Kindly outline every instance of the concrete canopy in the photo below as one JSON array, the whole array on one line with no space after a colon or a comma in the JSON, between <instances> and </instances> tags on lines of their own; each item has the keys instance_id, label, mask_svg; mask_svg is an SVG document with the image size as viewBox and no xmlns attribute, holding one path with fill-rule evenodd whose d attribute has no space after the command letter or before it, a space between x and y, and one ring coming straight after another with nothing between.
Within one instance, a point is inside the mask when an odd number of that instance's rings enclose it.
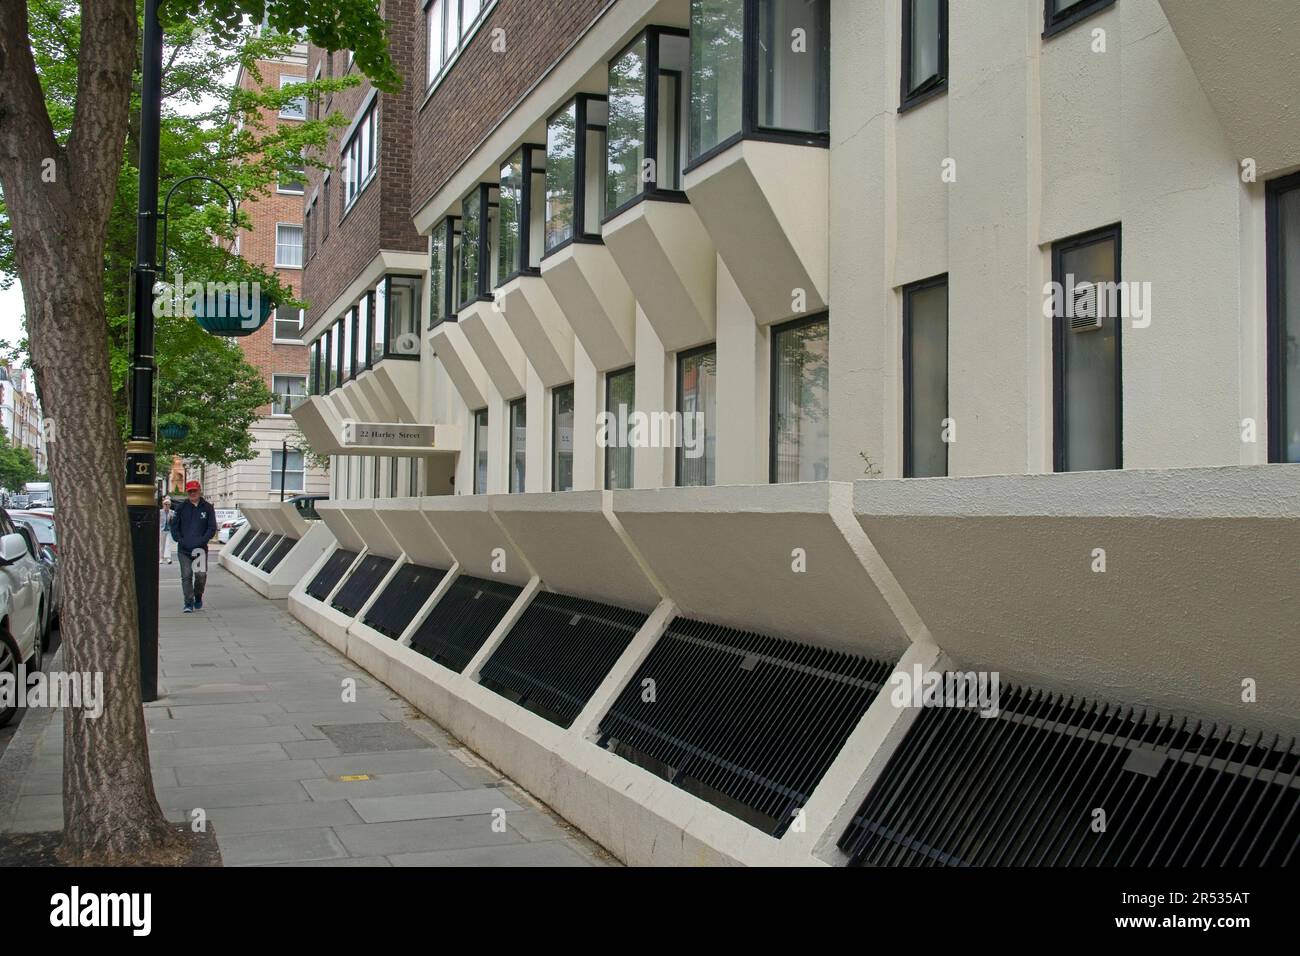
<instances>
[{"instance_id":1,"label":"concrete canopy","mask_svg":"<svg viewBox=\"0 0 1300 956\"><path fill-rule=\"evenodd\" d=\"M646 198L605 224L602 235L610 252L666 351L674 352L716 339L716 255L713 243L690 203L657 201Z\"/></svg>"},{"instance_id":2,"label":"concrete canopy","mask_svg":"<svg viewBox=\"0 0 1300 956\"><path fill-rule=\"evenodd\" d=\"M432 330L429 340L432 349L467 406L471 409L478 409L487 406L487 375L479 359L457 323L453 321L443 321Z\"/></svg>"},{"instance_id":3,"label":"concrete canopy","mask_svg":"<svg viewBox=\"0 0 1300 956\"><path fill-rule=\"evenodd\" d=\"M998 670L1004 678L1258 726L1279 724L1300 730L1300 590L1295 557L1300 553L1300 468L1279 465L1157 471L1118 471L1044 475L860 481L855 484L855 514L943 649L958 666ZM1242 701L1245 680L1257 682L1257 701Z\"/></svg>"},{"instance_id":4,"label":"concrete canopy","mask_svg":"<svg viewBox=\"0 0 1300 956\"><path fill-rule=\"evenodd\" d=\"M446 570L450 569L455 560L423 513L418 497L375 500L374 512L398 546L411 562L424 566Z\"/></svg>"},{"instance_id":5,"label":"concrete canopy","mask_svg":"<svg viewBox=\"0 0 1300 956\"><path fill-rule=\"evenodd\" d=\"M506 531L493 515L492 508L505 495L450 495L421 498L420 502L425 517L465 573L490 580L500 580L522 587L533 577L533 571Z\"/></svg>"},{"instance_id":6,"label":"concrete canopy","mask_svg":"<svg viewBox=\"0 0 1300 956\"><path fill-rule=\"evenodd\" d=\"M831 646L858 653L897 659L910 643L906 626L880 588L864 563L869 543L846 536L853 533L849 485L840 483L759 485L613 491L614 515L665 590L684 615L731 626Z\"/></svg>"},{"instance_id":7,"label":"concrete canopy","mask_svg":"<svg viewBox=\"0 0 1300 956\"><path fill-rule=\"evenodd\" d=\"M693 206L760 326L826 308L829 294L829 211L828 206L829 150L810 146L743 140L685 175L685 189ZM794 302L801 290L803 303Z\"/></svg>"},{"instance_id":8,"label":"concrete canopy","mask_svg":"<svg viewBox=\"0 0 1300 956\"><path fill-rule=\"evenodd\" d=\"M601 243L573 242L542 260L542 274L577 337L598 371L607 371L631 364L634 359L635 329L635 302L631 291L607 248Z\"/></svg>"},{"instance_id":9,"label":"concrete canopy","mask_svg":"<svg viewBox=\"0 0 1300 956\"><path fill-rule=\"evenodd\" d=\"M521 275L500 287L498 291L506 321L545 386L551 389L574 380L574 332L545 280L537 276Z\"/></svg>"},{"instance_id":10,"label":"concrete canopy","mask_svg":"<svg viewBox=\"0 0 1300 956\"><path fill-rule=\"evenodd\" d=\"M316 506L321 519L330 530L340 547L359 553L366 550L368 543L350 519L352 512L358 509L361 503L354 501L346 503L333 499L317 501Z\"/></svg>"},{"instance_id":11,"label":"concrete canopy","mask_svg":"<svg viewBox=\"0 0 1300 956\"><path fill-rule=\"evenodd\" d=\"M376 505L387 499L364 499L355 502L347 511L347 516L358 535L364 540L368 552L394 559L401 557L402 548L390 531L388 526L376 512Z\"/></svg>"},{"instance_id":12,"label":"concrete canopy","mask_svg":"<svg viewBox=\"0 0 1300 956\"><path fill-rule=\"evenodd\" d=\"M477 301L463 307L458 315L458 324L496 389L507 401L524 395L527 378L527 361L519 344L495 302Z\"/></svg>"},{"instance_id":13,"label":"concrete canopy","mask_svg":"<svg viewBox=\"0 0 1300 956\"><path fill-rule=\"evenodd\" d=\"M605 511L609 492L583 491L560 494L499 495L494 504L494 513L547 587L557 592L648 612L660 601L661 595Z\"/></svg>"},{"instance_id":14,"label":"concrete canopy","mask_svg":"<svg viewBox=\"0 0 1300 956\"><path fill-rule=\"evenodd\" d=\"M386 358L376 362L368 374L367 387L380 396L379 403L391 414L391 418L377 420L391 420L405 423L421 421L418 407L419 385L419 362L413 358Z\"/></svg>"}]
</instances>

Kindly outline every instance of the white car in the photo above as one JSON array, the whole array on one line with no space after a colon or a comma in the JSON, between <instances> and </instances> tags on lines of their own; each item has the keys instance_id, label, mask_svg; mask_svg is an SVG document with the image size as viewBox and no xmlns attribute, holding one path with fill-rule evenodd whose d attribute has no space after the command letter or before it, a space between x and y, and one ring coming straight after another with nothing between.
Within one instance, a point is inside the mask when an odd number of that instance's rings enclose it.
<instances>
[{"instance_id":1,"label":"white car","mask_svg":"<svg viewBox=\"0 0 1300 956\"><path fill-rule=\"evenodd\" d=\"M17 531L7 512L0 508L0 621L6 622L0 629L0 674L10 674L9 687L18 691L16 682L20 662L25 662L29 675L39 669L42 663L47 624L48 597L45 593L45 579L39 560L33 553L28 539ZM18 702L11 699L0 700L0 727L9 722L19 712Z\"/></svg>"},{"instance_id":2,"label":"white car","mask_svg":"<svg viewBox=\"0 0 1300 956\"><path fill-rule=\"evenodd\" d=\"M246 520L240 512L236 510L223 509L216 512L216 516L218 524L218 543L223 545L228 543L232 536L242 527Z\"/></svg>"}]
</instances>

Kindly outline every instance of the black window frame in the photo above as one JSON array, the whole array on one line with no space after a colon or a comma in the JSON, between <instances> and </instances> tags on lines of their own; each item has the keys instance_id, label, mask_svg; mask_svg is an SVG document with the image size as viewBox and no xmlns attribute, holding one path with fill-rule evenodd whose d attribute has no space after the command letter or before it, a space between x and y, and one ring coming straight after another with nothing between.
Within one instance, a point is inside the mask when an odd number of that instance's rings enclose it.
<instances>
[{"instance_id":1,"label":"black window frame","mask_svg":"<svg viewBox=\"0 0 1300 956\"><path fill-rule=\"evenodd\" d=\"M498 183L480 182L467 193L461 200L462 213L464 208L464 203L476 194L479 205L479 226L477 276L476 278L477 294L470 298L462 299L458 302L458 309L472 302L490 302L494 299L493 288L490 284L492 262L491 257L496 253L489 240L489 210L499 204L492 202L490 194L492 189L499 189ZM464 216L461 216L462 260L464 252ZM460 277L458 273L456 281L459 285Z\"/></svg>"},{"instance_id":2,"label":"black window frame","mask_svg":"<svg viewBox=\"0 0 1300 956\"><path fill-rule=\"evenodd\" d=\"M515 413L517 408L523 408L525 419L525 430L527 426L527 396L522 396L508 401L507 414L507 428L509 432L507 442L507 462L508 472L507 491L512 494L525 492L525 487L515 487ZM526 482L526 438L525 441L525 469L524 482Z\"/></svg>"},{"instance_id":3,"label":"black window frame","mask_svg":"<svg viewBox=\"0 0 1300 956\"><path fill-rule=\"evenodd\" d=\"M571 396L570 404L576 419L576 398L575 383L571 382L567 384L556 386L551 389L551 419L550 423L551 437L551 462L550 491L555 492L569 491L573 490L573 474L570 475L570 485L567 489L556 488L559 459L558 424L558 399L560 394L566 392ZM572 447L569 454L573 455Z\"/></svg>"},{"instance_id":4,"label":"black window frame","mask_svg":"<svg viewBox=\"0 0 1300 956\"><path fill-rule=\"evenodd\" d=\"M1066 318L1054 315L1052 319L1053 429L1053 473L1066 473L1066 429L1064 419L1064 342ZM1064 238L1053 243L1051 251L1051 278L1063 291L1063 298L1069 292L1063 288L1062 258L1066 252L1111 239L1114 243L1114 283L1122 283L1122 223L1113 223L1102 227ZM1116 401L1115 406L1115 464L1112 470L1123 470L1123 316L1115 316Z\"/></svg>"},{"instance_id":5,"label":"black window frame","mask_svg":"<svg viewBox=\"0 0 1300 956\"><path fill-rule=\"evenodd\" d=\"M1053 0L1044 0L1044 29L1042 35L1044 40L1066 31L1078 23L1114 5L1117 0L1078 0L1058 13L1052 10Z\"/></svg>"},{"instance_id":6,"label":"black window frame","mask_svg":"<svg viewBox=\"0 0 1300 956\"><path fill-rule=\"evenodd\" d=\"M320 337L323 342L323 347L321 355L321 364L322 374L320 378L320 385L318 394L326 395L333 389L330 362L332 351L332 325Z\"/></svg>"},{"instance_id":7,"label":"black window frame","mask_svg":"<svg viewBox=\"0 0 1300 956\"><path fill-rule=\"evenodd\" d=\"M545 174L546 146L542 144L525 143L511 152L502 165L512 160L522 150L521 172L522 176L520 204L521 208L519 246L519 256L521 267L507 275L499 275L494 288L499 288L521 276L541 276L540 266L530 266L532 252L531 245L533 176L538 173ZM498 183L498 243L500 246L503 227L500 212L500 188ZM542 161L542 166L536 166L536 158L540 154ZM544 220L542 225L543 247L545 240ZM543 197L543 221L545 216L545 205Z\"/></svg>"},{"instance_id":8,"label":"black window frame","mask_svg":"<svg viewBox=\"0 0 1300 956\"><path fill-rule=\"evenodd\" d=\"M359 328L359 303L352 306L349 310L346 318L350 323L351 329L348 339L351 353L349 357L350 379L355 379L364 369L359 366L358 338Z\"/></svg>"},{"instance_id":9,"label":"black window frame","mask_svg":"<svg viewBox=\"0 0 1300 956\"><path fill-rule=\"evenodd\" d=\"M634 363L606 372L604 378L603 412L615 414L617 424L617 411L610 407L611 380L631 373L633 383L633 405L629 412L629 417L635 410L635 387L636 365ZM621 452L625 449L621 446L612 446L607 442L602 450L603 490L626 490L614 488L611 484L611 474L608 458L611 449ZM635 449L629 445L626 449L630 454L632 473L630 477L631 483L628 488L635 488ZM626 440L627 436L620 433L619 442Z\"/></svg>"},{"instance_id":10,"label":"black window frame","mask_svg":"<svg viewBox=\"0 0 1300 956\"><path fill-rule=\"evenodd\" d=\"M359 315L364 303L368 318L364 348L364 366L357 367L357 372L372 369L376 359L374 354L375 324L375 297L374 290L370 289L364 294L355 307L357 314L357 325L354 331L354 341L359 338L360 330Z\"/></svg>"},{"instance_id":11,"label":"black window frame","mask_svg":"<svg viewBox=\"0 0 1300 956\"><path fill-rule=\"evenodd\" d=\"M1284 320L1283 255L1280 208L1282 195L1300 190L1300 172L1267 181L1265 185L1266 311L1266 411L1268 424L1267 455L1269 463L1287 463L1285 444L1287 391L1290 386L1300 389L1300 381L1290 385L1286 380L1286 324ZM1300 235L1295 239L1300 244Z\"/></svg>"},{"instance_id":12,"label":"black window frame","mask_svg":"<svg viewBox=\"0 0 1300 956\"><path fill-rule=\"evenodd\" d=\"M482 449L488 455L483 474L483 489L479 490L478 479L479 472L478 467L480 449L479 444L480 429L479 416L483 416L483 429L488 431L488 439L490 443L490 418L488 406L472 411L472 426L474 433L472 472L472 480L471 485L473 494L487 494L488 471L490 467L490 447Z\"/></svg>"},{"instance_id":13,"label":"black window frame","mask_svg":"<svg viewBox=\"0 0 1300 956\"><path fill-rule=\"evenodd\" d=\"M443 312L441 317L436 318L433 310L434 300L432 280L430 284L430 310L427 328L431 330L446 321L457 322L457 284L459 280L459 271L456 267L456 258L454 254L456 238L461 235L459 225L461 217L449 214L441 219L432 232L443 231L443 239L446 244L446 259L443 265ZM433 271L433 249L431 243L430 254L430 270Z\"/></svg>"},{"instance_id":14,"label":"black window frame","mask_svg":"<svg viewBox=\"0 0 1300 956\"><path fill-rule=\"evenodd\" d=\"M708 353L713 353L715 357L714 374L717 375L717 343L715 341L678 352L675 359L675 409L681 416L683 432L685 428L685 421L683 381L683 366L686 360ZM675 468L674 487L712 487L716 481L706 485L685 486L682 481L685 455L685 440L678 442L674 455Z\"/></svg>"},{"instance_id":15,"label":"black window frame","mask_svg":"<svg viewBox=\"0 0 1300 956\"><path fill-rule=\"evenodd\" d=\"M825 72L818 71L819 86L824 86L828 132L820 133L791 130L763 125L758 123L759 8L760 0L744 0L742 48L742 88L741 129L694 158L690 156L690 76L686 77L688 110L686 155L688 160L681 174L687 174L744 140L765 141L825 148L830 147L829 118L830 57L828 52ZM826 2L824 9L825 21L820 27L830 39L830 3Z\"/></svg>"},{"instance_id":16,"label":"black window frame","mask_svg":"<svg viewBox=\"0 0 1300 956\"><path fill-rule=\"evenodd\" d=\"M321 339L318 338L309 344L308 379L307 395L312 396L319 394L319 374Z\"/></svg>"},{"instance_id":17,"label":"black window frame","mask_svg":"<svg viewBox=\"0 0 1300 956\"><path fill-rule=\"evenodd\" d=\"M643 152L645 156L656 160L656 178L650 182L640 181L641 187L636 195L613 208L608 208L608 177L610 144L606 127L606 181L607 211L601 221L602 225L645 200L689 203L684 189L661 188L658 184L659 124L659 76L676 76L679 92L673 124L678 131L681 147L674 155L674 179L680 182L685 171L682 156L686 143L688 131L683 121L689 110L689 78L684 71L660 68L660 37L675 36L689 39L690 31L684 28L650 25L636 35L607 61L607 69L644 39L646 44L646 78ZM683 111L683 98L687 101Z\"/></svg>"},{"instance_id":18,"label":"black window frame","mask_svg":"<svg viewBox=\"0 0 1300 956\"><path fill-rule=\"evenodd\" d=\"M587 106L591 101L608 102L605 94L578 93L565 101L561 107L548 115L546 122L548 131L553 119L568 110L571 103L575 106L574 168L575 172L573 187L573 228L571 236L552 247L546 247L545 220L543 231L543 260L563 250L574 243L603 244L603 235L598 231L593 233L585 231L586 220L586 152L587 134L589 130L603 130L606 134L606 145L602 155L607 162L608 144L607 125L587 122ZM606 179L602 174L600 194L604 196Z\"/></svg>"},{"instance_id":19,"label":"black window frame","mask_svg":"<svg viewBox=\"0 0 1300 956\"><path fill-rule=\"evenodd\" d=\"M341 387L346 380L344 377L344 351L343 347L345 340L343 326L343 319L341 316L334 324L334 328L336 332L336 350L337 354L335 358L336 366L336 379L337 387Z\"/></svg>"},{"instance_id":20,"label":"black window frame","mask_svg":"<svg viewBox=\"0 0 1300 956\"><path fill-rule=\"evenodd\" d=\"M948 83L948 21L949 5L948 0L939 0L939 54L938 73L915 88L910 86L912 60L914 0L902 0L902 35L900 97L899 113L903 113L946 92Z\"/></svg>"},{"instance_id":21,"label":"black window frame","mask_svg":"<svg viewBox=\"0 0 1300 956\"><path fill-rule=\"evenodd\" d=\"M777 338L779 334L815 324L823 321L827 322L827 340L829 346L829 308L810 315L771 325L768 338L769 362L768 444L769 484L786 484L778 480L776 451L777 445L777 418L776 414L779 358L779 351L777 347Z\"/></svg>"},{"instance_id":22,"label":"black window frame","mask_svg":"<svg viewBox=\"0 0 1300 956\"><path fill-rule=\"evenodd\" d=\"M902 287L903 303L902 328L903 438L903 478L915 477L912 445L913 377L911 346L912 342L912 297L917 293L927 291L937 287L948 287L948 272L909 284ZM945 309L945 328L948 346L945 351L945 374L944 379L945 411L950 413L951 331L948 309ZM950 449L948 443L944 443L944 477L950 474Z\"/></svg>"},{"instance_id":23,"label":"black window frame","mask_svg":"<svg viewBox=\"0 0 1300 956\"><path fill-rule=\"evenodd\" d=\"M420 348L413 353L404 353L393 351L391 347L393 340L390 326L393 302L392 287L394 279L423 279L421 277L405 273L386 273L383 277L383 284L385 308L382 333L383 349L382 359L386 360L391 359L407 361L420 361ZM417 312L412 332L418 336L420 328L420 319L419 312L422 308L422 304L418 299L413 305ZM413 296L423 296L423 281L412 282ZM372 347L375 327L375 314L373 311L370 330L372 338ZM369 295L374 295L373 290Z\"/></svg>"}]
</instances>

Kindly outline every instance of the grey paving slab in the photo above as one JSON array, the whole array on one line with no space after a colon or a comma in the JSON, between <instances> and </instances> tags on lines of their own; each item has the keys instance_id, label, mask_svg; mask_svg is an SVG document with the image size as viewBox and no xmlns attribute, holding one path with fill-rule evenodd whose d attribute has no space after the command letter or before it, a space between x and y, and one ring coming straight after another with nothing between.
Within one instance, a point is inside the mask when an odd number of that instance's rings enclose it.
<instances>
[{"instance_id":1,"label":"grey paving slab","mask_svg":"<svg viewBox=\"0 0 1300 956\"><path fill-rule=\"evenodd\" d=\"M341 780L336 776L329 779L303 780L303 786L313 800L322 801L416 794L431 794L441 792L460 790L460 786L443 772L429 771L375 775L365 780Z\"/></svg>"},{"instance_id":2,"label":"grey paving slab","mask_svg":"<svg viewBox=\"0 0 1300 956\"><path fill-rule=\"evenodd\" d=\"M301 729L294 725L271 725L266 727L244 728L228 728L204 731L190 731L179 733L150 733L150 747L162 750L204 748L242 744L272 744L305 739Z\"/></svg>"},{"instance_id":3,"label":"grey paving slab","mask_svg":"<svg viewBox=\"0 0 1300 956\"><path fill-rule=\"evenodd\" d=\"M274 863L314 861L347 857L347 852L332 830L325 828L260 832L253 834L224 836L218 828L217 839L225 866L260 865Z\"/></svg>"},{"instance_id":4,"label":"grey paving slab","mask_svg":"<svg viewBox=\"0 0 1300 956\"><path fill-rule=\"evenodd\" d=\"M508 822L508 811L522 811L521 807L499 789L486 788L475 790L461 790L438 793L425 793L396 796L353 798L348 801L365 823L376 823L429 818L499 813L502 821Z\"/></svg>"},{"instance_id":5,"label":"grey paving slab","mask_svg":"<svg viewBox=\"0 0 1300 956\"><path fill-rule=\"evenodd\" d=\"M200 808L207 810L212 808L283 804L307 801L309 796L299 781L248 781L230 784L217 784L161 790L157 791L158 800L165 810Z\"/></svg>"},{"instance_id":6,"label":"grey paving slab","mask_svg":"<svg viewBox=\"0 0 1300 956\"><path fill-rule=\"evenodd\" d=\"M288 755L292 758L314 758L339 756L340 752L334 744L327 740L301 740L287 742L282 745Z\"/></svg>"},{"instance_id":7,"label":"grey paving slab","mask_svg":"<svg viewBox=\"0 0 1300 956\"><path fill-rule=\"evenodd\" d=\"M345 799L336 801L265 805L261 806L212 808L209 813L209 818L218 834L231 835L276 830L340 826L364 822Z\"/></svg>"},{"instance_id":8,"label":"grey paving slab","mask_svg":"<svg viewBox=\"0 0 1300 956\"><path fill-rule=\"evenodd\" d=\"M205 765L174 768L176 786L181 787L274 780L299 780L323 777L323 773L313 759L287 759L282 761L257 761L246 763Z\"/></svg>"},{"instance_id":9,"label":"grey paving slab","mask_svg":"<svg viewBox=\"0 0 1300 956\"><path fill-rule=\"evenodd\" d=\"M503 833L494 828L494 816L486 814L462 817L450 817L336 827L335 831L350 854L355 856L376 855L388 856L422 851L460 849L471 847L498 847L525 842L521 836L507 828Z\"/></svg>"},{"instance_id":10,"label":"grey paving slab","mask_svg":"<svg viewBox=\"0 0 1300 956\"><path fill-rule=\"evenodd\" d=\"M151 753L151 763L156 766L170 767L228 763L242 763L263 760L282 760L288 757L279 743L251 743L213 746L162 749Z\"/></svg>"},{"instance_id":11,"label":"grey paving slab","mask_svg":"<svg viewBox=\"0 0 1300 956\"><path fill-rule=\"evenodd\" d=\"M373 857L345 857L329 860L303 861L290 863L271 864L271 868L290 867L389 867L392 865L387 858L379 856Z\"/></svg>"},{"instance_id":12,"label":"grey paving slab","mask_svg":"<svg viewBox=\"0 0 1300 956\"><path fill-rule=\"evenodd\" d=\"M584 857L567 845L560 843L519 844L395 854L388 857L392 866L407 867L587 867L596 865L593 860Z\"/></svg>"},{"instance_id":13,"label":"grey paving slab","mask_svg":"<svg viewBox=\"0 0 1300 956\"><path fill-rule=\"evenodd\" d=\"M350 754L334 758L321 758L318 762L326 775L332 777L355 774L384 774L431 770L442 770L453 759L430 747L429 749L375 753Z\"/></svg>"}]
</instances>

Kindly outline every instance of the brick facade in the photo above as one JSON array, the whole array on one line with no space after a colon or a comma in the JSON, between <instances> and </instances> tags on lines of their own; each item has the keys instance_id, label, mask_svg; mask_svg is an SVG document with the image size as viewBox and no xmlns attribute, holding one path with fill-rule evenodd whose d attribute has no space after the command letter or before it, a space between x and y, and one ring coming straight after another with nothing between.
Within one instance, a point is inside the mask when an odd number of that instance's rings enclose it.
<instances>
[{"instance_id":1,"label":"brick facade","mask_svg":"<svg viewBox=\"0 0 1300 956\"><path fill-rule=\"evenodd\" d=\"M413 161L410 207L416 211L438 191L472 152L561 56L615 0L500 0L425 102L425 70L426 38L422 20L417 20L418 34L412 79L419 90L413 126ZM504 53L493 49L494 35L506 44Z\"/></svg>"},{"instance_id":2,"label":"brick facade","mask_svg":"<svg viewBox=\"0 0 1300 956\"><path fill-rule=\"evenodd\" d=\"M396 94L377 93L377 164L375 176L349 209L345 210L340 155L347 126L340 129L321 158L331 169L328 206L325 197L325 171L309 167L306 205L316 196L311 223L310 258L303 272L303 295L309 303L306 322L309 327L350 284L380 250L423 252L428 241L413 228L409 207L412 155L411 117L417 82L416 43L420 43L421 8L418 0L385 0L382 11L389 25L390 53L404 84ZM351 123L371 94L372 85L364 76L360 85L329 96L316 106L322 116L338 111ZM307 76L314 79L319 64L322 77L361 74L349 65L347 51L327 52L311 46L308 57ZM327 236L325 219L327 207L329 220Z\"/></svg>"}]
</instances>

